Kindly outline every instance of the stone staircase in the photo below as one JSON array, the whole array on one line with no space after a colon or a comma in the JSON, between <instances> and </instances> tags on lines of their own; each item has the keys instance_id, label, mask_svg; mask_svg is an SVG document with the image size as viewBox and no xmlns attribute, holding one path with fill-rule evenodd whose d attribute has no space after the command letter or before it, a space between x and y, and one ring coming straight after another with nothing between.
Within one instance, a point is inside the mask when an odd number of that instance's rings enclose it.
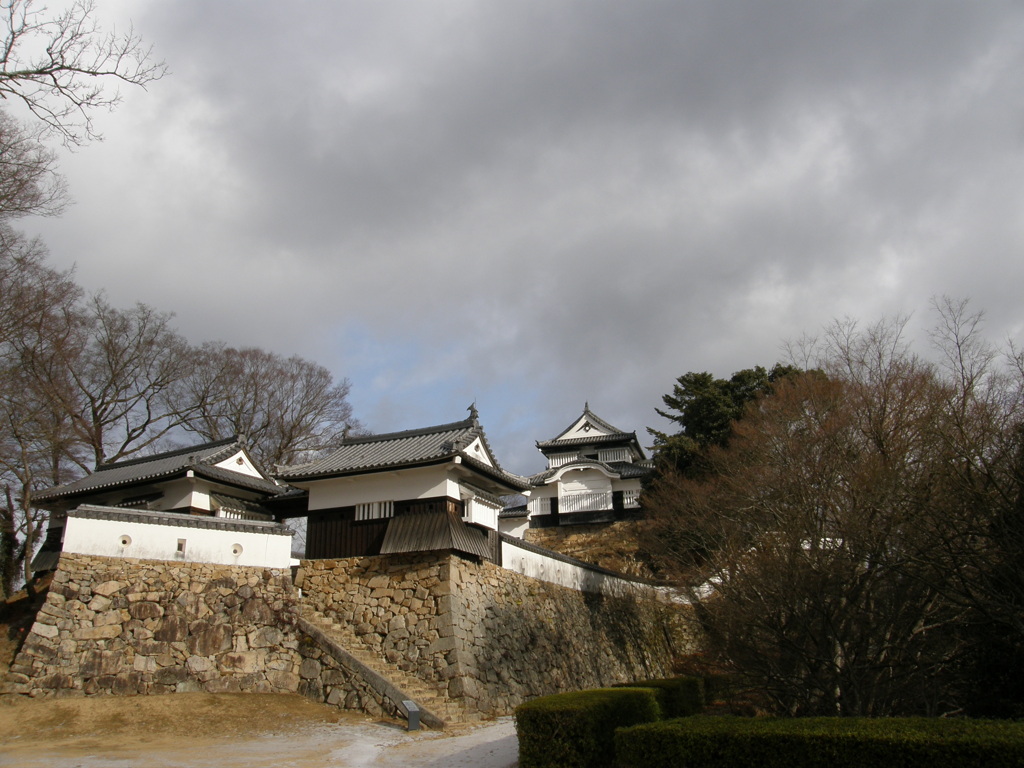
<instances>
[{"instance_id":1,"label":"stone staircase","mask_svg":"<svg viewBox=\"0 0 1024 768\"><path fill-rule=\"evenodd\" d=\"M389 663L366 646L347 624L340 623L307 606L301 606L298 618L298 627L315 639L340 662L359 672L366 682L396 705L402 713L408 715L402 701L413 700L420 709L420 722L429 728L442 729L450 725L467 722L477 719L456 700L452 700L442 691L419 678Z\"/></svg>"}]
</instances>

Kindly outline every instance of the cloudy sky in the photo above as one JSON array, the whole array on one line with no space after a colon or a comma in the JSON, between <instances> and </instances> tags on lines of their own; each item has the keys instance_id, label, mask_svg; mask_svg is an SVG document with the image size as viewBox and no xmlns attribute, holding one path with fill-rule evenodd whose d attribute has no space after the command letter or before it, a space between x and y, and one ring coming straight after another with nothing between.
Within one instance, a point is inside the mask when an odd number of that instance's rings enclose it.
<instances>
[{"instance_id":1,"label":"cloudy sky","mask_svg":"<svg viewBox=\"0 0 1024 768\"><path fill-rule=\"evenodd\" d=\"M654 410L679 374L705 369L720 376L781 358L780 344L846 315L868 321L896 312L913 312L912 330L928 326L930 298L948 293L986 311L993 340L1024 335L1024 5L998 2L639 2L580 0L319 2L100 0L102 21L124 26L129 18L172 72L147 90L126 91L122 107L97 121L105 141L61 157L76 204L60 218L22 222L49 245L55 266L76 265L79 282L123 305L139 300L175 313L178 328L195 342L212 339L303 355L352 380L352 403L364 424L379 433L459 420L473 400L503 466L527 474L543 466L533 441L553 437L589 403L597 414L626 430L663 425Z\"/></svg>"}]
</instances>

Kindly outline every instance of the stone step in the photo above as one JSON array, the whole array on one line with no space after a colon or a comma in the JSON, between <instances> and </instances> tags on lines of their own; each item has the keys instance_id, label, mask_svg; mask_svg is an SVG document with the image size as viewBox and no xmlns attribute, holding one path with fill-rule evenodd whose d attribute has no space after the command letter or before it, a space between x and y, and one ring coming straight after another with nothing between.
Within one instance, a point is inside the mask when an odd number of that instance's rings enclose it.
<instances>
[{"instance_id":1,"label":"stone step","mask_svg":"<svg viewBox=\"0 0 1024 768\"><path fill-rule=\"evenodd\" d=\"M447 723L468 721L472 719L462 706L448 698L445 691L433 686L428 682L389 663L370 648L347 626L339 623L319 612L304 606L300 614L359 662L386 680L399 690L404 698L414 700L420 708L436 715Z\"/></svg>"}]
</instances>

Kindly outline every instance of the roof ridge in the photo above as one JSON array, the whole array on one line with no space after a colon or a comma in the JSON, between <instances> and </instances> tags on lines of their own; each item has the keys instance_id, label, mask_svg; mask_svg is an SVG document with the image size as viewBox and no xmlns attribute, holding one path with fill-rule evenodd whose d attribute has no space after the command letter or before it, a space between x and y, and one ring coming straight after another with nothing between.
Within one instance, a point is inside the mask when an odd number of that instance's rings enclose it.
<instances>
[{"instance_id":1,"label":"roof ridge","mask_svg":"<svg viewBox=\"0 0 1024 768\"><path fill-rule=\"evenodd\" d=\"M238 442L238 435L223 439L157 453L142 457L126 459L120 461L100 464L95 468L94 473L114 468L130 466L197 452L227 445Z\"/></svg>"},{"instance_id":2,"label":"roof ridge","mask_svg":"<svg viewBox=\"0 0 1024 768\"><path fill-rule=\"evenodd\" d=\"M420 436L433 433L437 433L472 428L478 426L473 418L434 426L378 434L358 436L345 438L339 445L340 446L377 442Z\"/></svg>"},{"instance_id":3,"label":"roof ridge","mask_svg":"<svg viewBox=\"0 0 1024 768\"><path fill-rule=\"evenodd\" d=\"M569 425L556 434L559 436L563 435L570 430L582 419L589 416L599 426L608 430L613 433L622 434L630 434L624 432L598 416L590 409L588 400L585 405L583 412L569 423ZM542 442L546 443L558 441L559 437L555 437L548 440L538 441L538 443Z\"/></svg>"}]
</instances>

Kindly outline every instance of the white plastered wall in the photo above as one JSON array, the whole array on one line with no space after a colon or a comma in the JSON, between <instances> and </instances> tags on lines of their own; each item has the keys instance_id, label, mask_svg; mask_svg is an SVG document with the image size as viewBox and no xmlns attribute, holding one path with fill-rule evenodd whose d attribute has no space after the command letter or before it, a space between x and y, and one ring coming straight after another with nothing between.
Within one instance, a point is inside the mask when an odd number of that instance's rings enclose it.
<instances>
[{"instance_id":1,"label":"white plastered wall","mask_svg":"<svg viewBox=\"0 0 1024 768\"><path fill-rule=\"evenodd\" d=\"M447 475L451 465L439 466L382 472L357 476L298 482L293 484L309 490L308 508L311 512L321 509L331 509L378 501L392 501L441 497L459 498L459 487L457 482Z\"/></svg>"},{"instance_id":2,"label":"white plastered wall","mask_svg":"<svg viewBox=\"0 0 1024 768\"><path fill-rule=\"evenodd\" d=\"M230 457L214 465L216 467L243 474L262 479L265 479L261 472L254 465L242 449Z\"/></svg>"},{"instance_id":3,"label":"white plastered wall","mask_svg":"<svg viewBox=\"0 0 1024 768\"><path fill-rule=\"evenodd\" d=\"M519 539L523 539L525 535L525 531L529 528L529 518L525 516L523 517L499 519L499 532L509 535Z\"/></svg>"},{"instance_id":4,"label":"white plastered wall","mask_svg":"<svg viewBox=\"0 0 1024 768\"><path fill-rule=\"evenodd\" d=\"M584 592L618 595L632 593L640 587L637 583L589 568L584 565L571 563L524 548L503 540L501 544L501 563L504 568L533 578Z\"/></svg>"},{"instance_id":5,"label":"white plastered wall","mask_svg":"<svg viewBox=\"0 0 1024 768\"><path fill-rule=\"evenodd\" d=\"M279 568L289 567L290 561L291 536L244 531L221 530L136 522L76 517L72 514L68 516L64 529L63 551L80 554L172 561L181 561ZM178 540L184 540L184 553L178 553Z\"/></svg>"},{"instance_id":6,"label":"white plastered wall","mask_svg":"<svg viewBox=\"0 0 1024 768\"><path fill-rule=\"evenodd\" d=\"M490 466L494 464L483 443L480 438L477 438L463 451L468 455Z\"/></svg>"}]
</instances>

